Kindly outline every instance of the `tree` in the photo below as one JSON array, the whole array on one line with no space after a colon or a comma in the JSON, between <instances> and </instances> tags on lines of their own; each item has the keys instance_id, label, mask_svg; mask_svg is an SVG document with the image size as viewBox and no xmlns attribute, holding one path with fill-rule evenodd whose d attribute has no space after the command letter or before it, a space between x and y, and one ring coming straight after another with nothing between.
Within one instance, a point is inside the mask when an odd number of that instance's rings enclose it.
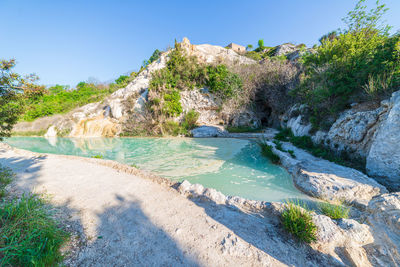
<instances>
[{"instance_id":1,"label":"tree","mask_svg":"<svg viewBox=\"0 0 400 267\"><path fill-rule=\"evenodd\" d=\"M264 40L262 39L261 38L258 42L258 47L261 49L265 48L264 47Z\"/></svg>"},{"instance_id":2,"label":"tree","mask_svg":"<svg viewBox=\"0 0 400 267\"><path fill-rule=\"evenodd\" d=\"M253 48L253 45L249 44L248 44L246 48L246 50L249 50Z\"/></svg>"},{"instance_id":3,"label":"tree","mask_svg":"<svg viewBox=\"0 0 400 267\"><path fill-rule=\"evenodd\" d=\"M375 32L377 31L381 34L388 35L391 27L385 24L382 20L383 16L389 8L385 8L386 4L380 4L379 0L376 1L376 7L367 12L367 7L365 4L366 0L359 0L354 9L348 13L347 17L341 19L344 21L348 28L345 32L359 32L363 30Z\"/></svg>"},{"instance_id":4,"label":"tree","mask_svg":"<svg viewBox=\"0 0 400 267\"><path fill-rule=\"evenodd\" d=\"M20 97L25 90L30 90L31 92L40 91L45 87L33 84L34 81L38 80L37 76L33 74L23 78L22 76L12 71L16 64L15 59L10 60L1 60L0 63L0 140L4 137L10 136L10 133L14 124L17 122L19 115L22 111L21 97Z\"/></svg>"}]
</instances>

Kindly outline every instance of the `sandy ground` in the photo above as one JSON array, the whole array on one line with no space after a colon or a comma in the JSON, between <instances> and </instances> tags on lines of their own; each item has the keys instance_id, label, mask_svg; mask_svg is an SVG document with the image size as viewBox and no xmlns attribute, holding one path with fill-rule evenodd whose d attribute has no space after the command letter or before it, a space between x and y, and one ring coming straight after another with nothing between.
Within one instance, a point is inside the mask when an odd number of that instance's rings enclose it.
<instances>
[{"instance_id":1,"label":"sandy ground","mask_svg":"<svg viewBox=\"0 0 400 267\"><path fill-rule=\"evenodd\" d=\"M276 218L270 218L264 214L253 214L207 201L189 199L181 195L173 188L167 185L158 183L151 179L130 174L96 163L96 160L45 154L41 155L17 149L0 148L0 164L11 167L18 175L14 185L19 190L40 192L50 194L54 205L60 207L68 218L66 223L82 236L85 241L81 249L66 264L77 266L246 266L317 265L322 263L332 265L334 261L304 245L299 244L282 231Z\"/></svg>"}]
</instances>

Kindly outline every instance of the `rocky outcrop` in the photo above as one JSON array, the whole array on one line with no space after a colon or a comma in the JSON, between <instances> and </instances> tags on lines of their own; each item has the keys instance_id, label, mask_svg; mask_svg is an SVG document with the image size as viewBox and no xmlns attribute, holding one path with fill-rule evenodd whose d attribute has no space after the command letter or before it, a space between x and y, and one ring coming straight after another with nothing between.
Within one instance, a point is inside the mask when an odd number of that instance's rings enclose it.
<instances>
[{"instance_id":1,"label":"rocky outcrop","mask_svg":"<svg viewBox=\"0 0 400 267\"><path fill-rule=\"evenodd\" d=\"M372 257L380 258L381 256L369 255L364 247L374 245L374 237L368 224L362 224L352 219L347 219L333 220L324 215L311 212L313 221L317 227L317 241L311 244L312 251L318 251L331 256L336 261L330 262L329 266L336 265L341 266L345 265L362 266L372 266L370 259ZM283 236L280 220L281 213L285 208L287 204L247 200L239 197L227 196L213 189L205 188L201 185L197 184L192 184L185 180L177 188L178 192L194 200L205 201L210 201L218 205L226 205L241 210L254 213L264 212L265 216L264 220L273 222L268 227L274 230L277 239ZM279 243L279 251L286 251L290 249L284 247L283 243ZM299 246L298 249L303 249L303 246ZM288 238L294 238L289 235Z\"/></svg>"},{"instance_id":2,"label":"rocky outcrop","mask_svg":"<svg viewBox=\"0 0 400 267\"><path fill-rule=\"evenodd\" d=\"M375 138L371 145L371 148L368 154L366 167L369 174L378 178L381 183L385 184L389 187L395 189L400 189L400 91L394 93L388 102L388 110L386 118L380 125Z\"/></svg>"},{"instance_id":3,"label":"rocky outcrop","mask_svg":"<svg viewBox=\"0 0 400 267\"><path fill-rule=\"evenodd\" d=\"M378 183L373 179L356 170L342 166L336 164L323 159L317 158L302 150L297 148L289 143L283 143L283 149L286 151L291 149L294 153L295 159L288 153L274 148L274 152L280 157L281 164L292 174L294 182L297 188L309 195L318 198L330 201L345 201L363 209L367 206L369 201L374 197L387 192L386 188ZM275 143L268 142L269 145L275 147Z\"/></svg>"},{"instance_id":4,"label":"rocky outcrop","mask_svg":"<svg viewBox=\"0 0 400 267\"><path fill-rule=\"evenodd\" d=\"M203 89L198 89L183 91L180 93L181 97L181 102L182 108L185 114L191 110L194 110L199 113L199 117L197 123L201 125L209 125L218 124L223 122L219 111L222 107L222 103L221 99L208 92L207 88L201 88ZM184 116L184 114L181 115Z\"/></svg>"},{"instance_id":5,"label":"rocky outcrop","mask_svg":"<svg viewBox=\"0 0 400 267\"><path fill-rule=\"evenodd\" d=\"M136 78L124 88L116 91L103 101L86 105L76 109L65 115L59 115L46 118L42 118L32 123L20 123L15 126L14 131L28 131L47 130L50 126L54 126L55 131L75 137L114 136L119 134L123 128L123 126L131 121L133 117L143 117L148 95L148 89L153 72L160 69L164 68L168 59L169 50L161 55L159 59L147 66L147 68L140 72ZM240 113L232 115L220 112L223 108L221 99L209 93L206 88L192 90L181 92L181 104L185 113L186 112L193 109L200 113L199 123L208 125L213 124L218 124L227 120L233 121L234 125L249 124L249 117L254 116L251 112L244 110ZM233 50L207 44L199 45L190 44L188 39L184 38L181 46L188 56L196 56L200 62L210 64L218 64L223 63L231 66L241 64L254 64L257 62L233 51ZM180 116L177 120L181 120L184 116Z\"/></svg>"},{"instance_id":6,"label":"rocky outcrop","mask_svg":"<svg viewBox=\"0 0 400 267\"><path fill-rule=\"evenodd\" d=\"M368 206L366 215L364 213L364 219L371 227L372 233L375 240L373 244L366 246L366 248L369 257L374 266L397 266L400 261L400 192L397 193L385 194L371 200Z\"/></svg>"}]
</instances>

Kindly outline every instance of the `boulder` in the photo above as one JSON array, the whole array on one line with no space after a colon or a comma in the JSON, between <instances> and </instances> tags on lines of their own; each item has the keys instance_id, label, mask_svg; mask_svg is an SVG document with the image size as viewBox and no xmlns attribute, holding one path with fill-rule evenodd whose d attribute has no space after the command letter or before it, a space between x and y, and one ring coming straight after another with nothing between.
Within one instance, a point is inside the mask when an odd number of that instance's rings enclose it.
<instances>
[{"instance_id":1,"label":"boulder","mask_svg":"<svg viewBox=\"0 0 400 267\"><path fill-rule=\"evenodd\" d=\"M373 141L367 158L367 162L366 166L368 174L377 177L380 182L395 190L400 189L400 91L393 93L393 94L388 103L388 110L387 117L381 124L377 132L375 140Z\"/></svg>"},{"instance_id":2,"label":"boulder","mask_svg":"<svg viewBox=\"0 0 400 267\"><path fill-rule=\"evenodd\" d=\"M216 137L222 137L227 136L228 133L222 128L224 127L214 126L201 126L192 130L191 132L193 136L193 137L197 138Z\"/></svg>"}]
</instances>

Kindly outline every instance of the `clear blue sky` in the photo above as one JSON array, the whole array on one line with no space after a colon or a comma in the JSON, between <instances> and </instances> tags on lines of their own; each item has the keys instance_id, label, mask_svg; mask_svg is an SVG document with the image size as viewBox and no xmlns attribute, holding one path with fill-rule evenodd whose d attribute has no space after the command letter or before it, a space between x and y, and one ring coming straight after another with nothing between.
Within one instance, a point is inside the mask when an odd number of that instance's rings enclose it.
<instances>
[{"instance_id":1,"label":"clear blue sky","mask_svg":"<svg viewBox=\"0 0 400 267\"><path fill-rule=\"evenodd\" d=\"M256 45L258 39L264 39L265 45L272 46L287 42L304 43L311 47L325 33L343 26L341 19L354 7L356 0L265 0L243 1L229 0L192 1L186 0L172 1L75 0L0 0L1 33L0 38L0 59L16 58L18 63L16 71L25 74L34 72L40 76L42 84L68 84L74 86L79 82L94 77L102 81L107 81L129 71L137 70L143 61L148 58L156 48L163 49L186 36L195 44L207 43L225 46L231 42L244 45L251 44ZM386 17L387 22L396 30L400 29L400 0L384 0L390 9ZM370 5L376 1L369 0Z\"/></svg>"}]
</instances>

